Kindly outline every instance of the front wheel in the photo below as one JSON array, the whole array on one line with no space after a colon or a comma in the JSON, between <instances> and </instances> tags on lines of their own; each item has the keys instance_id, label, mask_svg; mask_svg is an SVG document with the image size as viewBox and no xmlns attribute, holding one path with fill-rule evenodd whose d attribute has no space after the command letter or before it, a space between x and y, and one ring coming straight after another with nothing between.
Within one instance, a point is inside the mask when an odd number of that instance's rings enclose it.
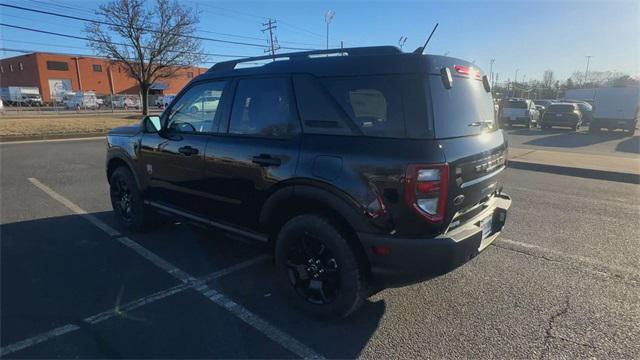
<instances>
[{"instance_id":1,"label":"front wheel","mask_svg":"<svg viewBox=\"0 0 640 360\"><path fill-rule=\"evenodd\" d=\"M297 307L317 316L339 318L345 317L357 309L368 295L368 287L366 266L353 241L336 223L329 218L314 214L304 214L289 220L281 229L276 239L275 258L279 287L284 296Z\"/></svg>"},{"instance_id":2,"label":"front wheel","mask_svg":"<svg viewBox=\"0 0 640 360\"><path fill-rule=\"evenodd\" d=\"M113 209L121 223L127 228L136 231L144 230L150 224L152 216L152 211L144 202L134 177L130 170L125 167L119 167L113 173L110 178L110 197Z\"/></svg>"}]
</instances>

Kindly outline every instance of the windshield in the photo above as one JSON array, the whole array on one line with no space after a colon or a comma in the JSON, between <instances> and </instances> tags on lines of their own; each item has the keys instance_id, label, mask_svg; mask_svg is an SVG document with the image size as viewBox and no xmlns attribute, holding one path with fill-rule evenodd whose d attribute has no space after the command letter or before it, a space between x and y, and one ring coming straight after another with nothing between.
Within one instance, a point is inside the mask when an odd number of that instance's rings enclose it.
<instances>
[{"instance_id":1,"label":"windshield","mask_svg":"<svg viewBox=\"0 0 640 360\"><path fill-rule=\"evenodd\" d=\"M494 108L491 94L485 90L482 81L455 76L453 80L453 85L450 90L445 88L440 75L429 75L429 80L434 120L434 130L437 138L443 138L475 135L494 128L495 121Z\"/></svg>"}]
</instances>

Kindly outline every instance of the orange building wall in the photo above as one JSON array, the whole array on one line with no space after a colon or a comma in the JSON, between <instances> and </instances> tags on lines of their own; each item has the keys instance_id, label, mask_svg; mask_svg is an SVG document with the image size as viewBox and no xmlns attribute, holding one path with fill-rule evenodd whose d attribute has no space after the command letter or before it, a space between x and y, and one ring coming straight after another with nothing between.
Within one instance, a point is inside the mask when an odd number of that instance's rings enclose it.
<instances>
[{"instance_id":1,"label":"orange building wall","mask_svg":"<svg viewBox=\"0 0 640 360\"><path fill-rule=\"evenodd\" d=\"M49 87L49 79L67 79L71 81L72 91L94 91L98 94L139 94L139 89L135 80L129 77L123 66L105 59L89 57L77 57L70 55L43 53L34 53L0 60L3 70L0 74L0 87L17 86L38 86L44 102L51 102L51 91ZM168 85L167 89L162 92L165 94L176 94L192 79L188 77L188 72L192 72L194 77L208 70L204 68L194 67L184 70L180 70L171 78L158 80L158 82ZM47 61L59 61L68 63L68 70L47 70ZM93 65L101 65L103 71L97 72L93 70ZM9 64L13 64L14 72L9 71ZM23 65L23 71L18 68L21 61Z\"/></svg>"}]
</instances>

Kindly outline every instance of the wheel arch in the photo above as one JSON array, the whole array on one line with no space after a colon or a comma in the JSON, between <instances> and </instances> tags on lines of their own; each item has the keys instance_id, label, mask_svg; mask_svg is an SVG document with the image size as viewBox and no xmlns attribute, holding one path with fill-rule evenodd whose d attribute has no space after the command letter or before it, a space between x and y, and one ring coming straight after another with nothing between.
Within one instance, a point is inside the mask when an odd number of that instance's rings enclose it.
<instances>
[{"instance_id":1,"label":"wheel arch","mask_svg":"<svg viewBox=\"0 0 640 360\"><path fill-rule=\"evenodd\" d=\"M107 181L110 182L111 176L116 169L120 167L124 167L128 169L132 173L137 185L140 190L142 187L139 177L131 160L127 157L119 153L114 153L109 155L107 162L106 169Z\"/></svg>"}]
</instances>

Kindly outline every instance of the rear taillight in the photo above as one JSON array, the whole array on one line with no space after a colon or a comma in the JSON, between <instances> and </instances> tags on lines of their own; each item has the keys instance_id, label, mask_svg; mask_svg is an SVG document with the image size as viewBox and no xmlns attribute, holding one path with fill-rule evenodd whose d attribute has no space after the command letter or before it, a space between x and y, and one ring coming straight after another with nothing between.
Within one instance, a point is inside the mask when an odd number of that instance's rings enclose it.
<instances>
[{"instance_id":1,"label":"rear taillight","mask_svg":"<svg viewBox=\"0 0 640 360\"><path fill-rule=\"evenodd\" d=\"M447 200L448 188L449 168L448 164L439 164L435 165L408 165L405 181L405 202L417 213L428 221L435 223L442 222L446 208Z\"/></svg>"}]
</instances>

